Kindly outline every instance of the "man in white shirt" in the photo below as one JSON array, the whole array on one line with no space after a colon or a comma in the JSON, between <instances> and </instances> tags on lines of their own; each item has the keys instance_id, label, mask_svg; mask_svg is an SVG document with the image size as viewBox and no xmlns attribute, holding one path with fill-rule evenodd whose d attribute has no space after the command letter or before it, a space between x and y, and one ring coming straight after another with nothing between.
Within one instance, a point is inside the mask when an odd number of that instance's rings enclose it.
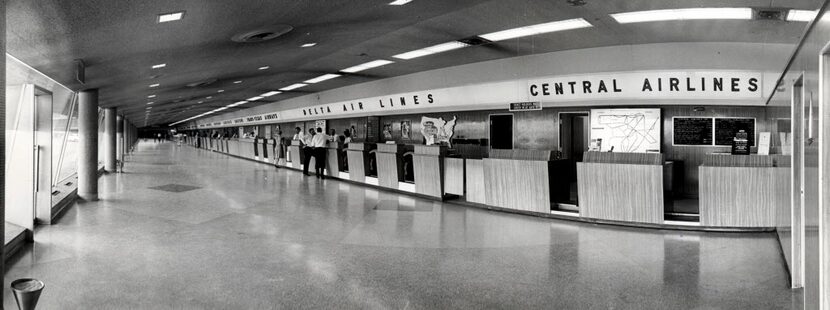
<instances>
[{"instance_id":1,"label":"man in white shirt","mask_svg":"<svg viewBox=\"0 0 830 310\"><path fill-rule=\"evenodd\" d=\"M316 163L315 168L315 173L318 178L325 178L324 173L326 153L327 151L326 146L328 139L327 135L324 134L321 127L320 129L318 126L316 135L313 136L311 143L311 145L314 149Z\"/></svg>"}]
</instances>

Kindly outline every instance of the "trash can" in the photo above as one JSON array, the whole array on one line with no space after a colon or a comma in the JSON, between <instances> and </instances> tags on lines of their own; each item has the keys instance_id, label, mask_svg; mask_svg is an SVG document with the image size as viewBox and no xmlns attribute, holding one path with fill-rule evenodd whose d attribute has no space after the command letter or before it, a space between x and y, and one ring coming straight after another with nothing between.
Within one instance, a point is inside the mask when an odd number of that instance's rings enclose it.
<instances>
[{"instance_id":1,"label":"trash can","mask_svg":"<svg viewBox=\"0 0 830 310\"><path fill-rule=\"evenodd\" d=\"M45 285L43 282L35 279L23 278L11 282L11 288L14 294L15 299L20 310L34 310L38 301L40 295Z\"/></svg>"}]
</instances>

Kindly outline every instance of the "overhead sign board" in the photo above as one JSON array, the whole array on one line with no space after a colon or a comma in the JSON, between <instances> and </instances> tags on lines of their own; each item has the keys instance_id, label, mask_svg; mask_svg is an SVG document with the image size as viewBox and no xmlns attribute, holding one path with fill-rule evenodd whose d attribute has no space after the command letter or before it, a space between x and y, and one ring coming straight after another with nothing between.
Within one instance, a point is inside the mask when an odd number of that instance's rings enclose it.
<instances>
[{"instance_id":1,"label":"overhead sign board","mask_svg":"<svg viewBox=\"0 0 830 310\"><path fill-rule=\"evenodd\" d=\"M509 111L531 111L542 110L542 107L540 102L536 101L537 102L520 102L510 103L509 107Z\"/></svg>"}]
</instances>

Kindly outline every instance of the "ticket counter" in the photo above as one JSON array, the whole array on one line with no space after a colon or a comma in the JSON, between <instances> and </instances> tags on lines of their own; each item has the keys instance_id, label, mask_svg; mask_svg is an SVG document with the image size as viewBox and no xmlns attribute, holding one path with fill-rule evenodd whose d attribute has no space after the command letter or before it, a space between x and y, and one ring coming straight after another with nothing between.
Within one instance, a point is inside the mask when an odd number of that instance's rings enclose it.
<instances>
[{"instance_id":1,"label":"ticket counter","mask_svg":"<svg viewBox=\"0 0 830 310\"><path fill-rule=\"evenodd\" d=\"M347 152L349 171L349 178L350 180L363 183L366 182L366 177L369 175L368 170L370 166L370 160L369 153L376 148L374 143L365 143L353 142L348 144Z\"/></svg>"},{"instance_id":2,"label":"ticket counter","mask_svg":"<svg viewBox=\"0 0 830 310\"><path fill-rule=\"evenodd\" d=\"M343 143L337 141L335 142L328 142L326 149L326 175L330 177L340 177L341 165L344 159L342 149L343 151Z\"/></svg>"},{"instance_id":3,"label":"ticket counter","mask_svg":"<svg viewBox=\"0 0 830 310\"><path fill-rule=\"evenodd\" d=\"M447 147L438 145L414 145L413 161L415 188L416 193L437 198L443 198L444 192L444 157L447 151Z\"/></svg>"},{"instance_id":4,"label":"ticket counter","mask_svg":"<svg viewBox=\"0 0 830 310\"><path fill-rule=\"evenodd\" d=\"M599 152L585 152L583 162L577 164L577 172L580 216L592 219L639 223L660 224L664 223L664 164L663 153L621 153Z\"/></svg>"},{"instance_id":5,"label":"ticket counter","mask_svg":"<svg viewBox=\"0 0 830 310\"><path fill-rule=\"evenodd\" d=\"M483 159L484 196L486 204L502 208L541 213L550 213L551 208L550 189L550 160L552 156L552 152L548 150L491 150L489 158Z\"/></svg>"},{"instance_id":6,"label":"ticket counter","mask_svg":"<svg viewBox=\"0 0 830 310\"><path fill-rule=\"evenodd\" d=\"M748 155L708 154L699 168L700 214L700 222L701 226L718 227L775 227L775 223L777 206L789 205L790 193L789 156L779 155Z\"/></svg>"},{"instance_id":7,"label":"ticket counter","mask_svg":"<svg viewBox=\"0 0 830 310\"><path fill-rule=\"evenodd\" d=\"M295 169L302 169L303 157L301 156L305 155L302 148L301 142L298 140L292 140L290 146L288 146L288 152L290 153L291 161L288 166Z\"/></svg>"},{"instance_id":8,"label":"ticket counter","mask_svg":"<svg viewBox=\"0 0 830 310\"><path fill-rule=\"evenodd\" d=\"M378 185L385 188L399 189L399 183L403 181L404 172L403 161L403 156L407 149L406 145L398 144L386 144L378 143L376 152L378 179Z\"/></svg>"}]
</instances>

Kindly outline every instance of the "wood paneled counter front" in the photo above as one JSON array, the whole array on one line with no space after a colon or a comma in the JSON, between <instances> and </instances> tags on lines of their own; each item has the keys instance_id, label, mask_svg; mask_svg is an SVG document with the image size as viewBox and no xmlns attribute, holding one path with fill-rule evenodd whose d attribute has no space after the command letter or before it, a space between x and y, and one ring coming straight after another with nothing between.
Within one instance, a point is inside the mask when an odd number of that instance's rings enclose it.
<instances>
[{"instance_id":1,"label":"wood paneled counter front","mask_svg":"<svg viewBox=\"0 0 830 310\"><path fill-rule=\"evenodd\" d=\"M413 158L415 187L416 193L443 199L444 189L444 181L443 176L444 170L443 159L447 151L447 147L438 145L415 145Z\"/></svg>"},{"instance_id":2,"label":"wood paneled counter front","mask_svg":"<svg viewBox=\"0 0 830 310\"><path fill-rule=\"evenodd\" d=\"M369 143L352 142L348 144L347 157L349 168L349 179L353 181L365 183L366 181L367 170L370 166L368 153L375 148L375 144Z\"/></svg>"},{"instance_id":3,"label":"wood paneled counter front","mask_svg":"<svg viewBox=\"0 0 830 310\"><path fill-rule=\"evenodd\" d=\"M403 180L403 164L402 156L406 150L406 146L401 144L393 144L377 143L377 152L376 152L378 176L378 185L384 187L395 189L399 189L399 182Z\"/></svg>"},{"instance_id":4,"label":"wood paneled counter front","mask_svg":"<svg viewBox=\"0 0 830 310\"><path fill-rule=\"evenodd\" d=\"M699 167L700 213L700 222L702 226L719 227L776 227L776 211L778 206L790 204L789 168L778 166L789 164L789 156L777 155L747 155L709 154L704 160L704 164Z\"/></svg>"},{"instance_id":5,"label":"wood paneled counter front","mask_svg":"<svg viewBox=\"0 0 830 310\"><path fill-rule=\"evenodd\" d=\"M551 209L550 196L550 167L551 151L541 150L491 150L490 157L483 159L483 170L485 193L485 204L502 208L543 213L550 213Z\"/></svg>"},{"instance_id":6,"label":"wood paneled counter front","mask_svg":"<svg viewBox=\"0 0 830 310\"><path fill-rule=\"evenodd\" d=\"M583 162L577 163L577 173L580 216L593 219L643 223L662 224L664 220L664 166L663 154L657 153L627 153L585 152Z\"/></svg>"},{"instance_id":7,"label":"wood paneled counter front","mask_svg":"<svg viewBox=\"0 0 830 310\"><path fill-rule=\"evenodd\" d=\"M332 177L339 177L339 173L341 169L341 164L343 160L343 155L342 151L344 144L336 141L336 142L327 142L326 159L326 175Z\"/></svg>"}]
</instances>

